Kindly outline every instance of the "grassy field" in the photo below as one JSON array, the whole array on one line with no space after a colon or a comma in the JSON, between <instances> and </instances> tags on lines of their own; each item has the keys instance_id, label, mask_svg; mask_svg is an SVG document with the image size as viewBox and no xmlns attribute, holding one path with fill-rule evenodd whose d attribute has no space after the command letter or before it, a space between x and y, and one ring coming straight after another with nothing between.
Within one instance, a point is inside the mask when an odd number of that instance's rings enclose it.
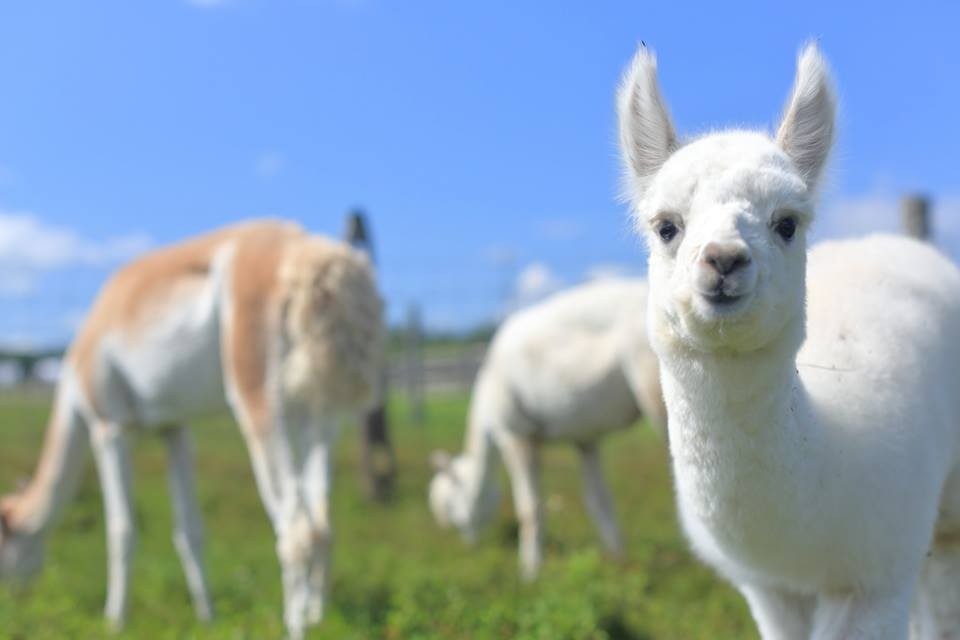
<instances>
[{"instance_id":1,"label":"grassy field","mask_svg":"<svg viewBox=\"0 0 960 640\"><path fill-rule=\"evenodd\" d=\"M643 426L611 438L605 445L605 458L627 543L628 559L620 565L604 558L581 503L576 455L565 447L549 449L544 461L548 540L544 572L534 585L520 583L516 568L516 525L506 495L500 513L475 548L466 548L454 533L436 528L424 500L429 477L428 452L435 447L456 448L461 438L467 399L453 395L430 398L426 426L410 425L400 400L392 406L400 470L397 497L388 505L373 504L364 497L357 469L357 433L350 428L341 437L334 497L335 548L332 601L326 620L309 637L340 638L511 638L552 639L749 638L756 637L741 597L693 559L677 528L664 440ZM257 496L245 449L232 422L225 418L194 424L200 496L208 535L207 564L218 618L209 625L196 624L170 536L171 512L166 489L164 448L159 440L143 435L136 440L136 515L140 533L128 627L119 638L282 638L279 573L271 531ZM105 547L99 491L90 462L81 489L50 537L46 568L36 581L24 589L0 588L0 638L95 638L109 635L100 616L105 590ZM40 445L48 405L42 397L0 395L0 489L10 488L17 477L31 473Z\"/></svg>"}]
</instances>

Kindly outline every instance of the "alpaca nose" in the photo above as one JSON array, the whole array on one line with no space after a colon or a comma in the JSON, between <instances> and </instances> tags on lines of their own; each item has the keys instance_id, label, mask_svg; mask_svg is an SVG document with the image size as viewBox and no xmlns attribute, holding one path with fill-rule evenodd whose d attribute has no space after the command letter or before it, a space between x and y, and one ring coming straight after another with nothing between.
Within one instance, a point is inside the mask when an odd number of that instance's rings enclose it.
<instances>
[{"instance_id":1,"label":"alpaca nose","mask_svg":"<svg viewBox=\"0 0 960 640\"><path fill-rule=\"evenodd\" d=\"M750 264L751 258L745 245L739 242L710 242L703 248L701 256L702 261L711 267L721 276L725 276L745 267Z\"/></svg>"}]
</instances>

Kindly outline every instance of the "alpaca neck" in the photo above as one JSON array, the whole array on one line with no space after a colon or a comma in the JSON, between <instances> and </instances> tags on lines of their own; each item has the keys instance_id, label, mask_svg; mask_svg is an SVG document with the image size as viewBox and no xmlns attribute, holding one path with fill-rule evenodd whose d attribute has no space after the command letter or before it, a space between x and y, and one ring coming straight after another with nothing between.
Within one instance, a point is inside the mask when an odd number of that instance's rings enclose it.
<instances>
[{"instance_id":1,"label":"alpaca neck","mask_svg":"<svg viewBox=\"0 0 960 640\"><path fill-rule=\"evenodd\" d=\"M33 477L25 489L15 497L7 515L8 523L15 532L30 535L44 534L70 497L79 481L85 449L85 430L74 409L63 400L64 393L60 392L47 429L40 459Z\"/></svg>"},{"instance_id":2,"label":"alpaca neck","mask_svg":"<svg viewBox=\"0 0 960 640\"><path fill-rule=\"evenodd\" d=\"M786 514L800 508L817 489L817 479L824 464L824 434L812 418L805 391L796 369L796 353L803 336L801 317L785 330L785 334L763 349L748 353L730 354L697 352L680 347L668 349L662 356L664 394L669 416L670 443L680 490L701 517L712 518L718 502L731 502L746 517L775 510Z\"/></svg>"},{"instance_id":3,"label":"alpaca neck","mask_svg":"<svg viewBox=\"0 0 960 640\"><path fill-rule=\"evenodd\" d=\"M465 514L469 521L482 524L478 521L484 517L481 507L484 502L484 498L497 489L496 463L498 459L497 450L480 412L474 408L471 412L463 455L470 463L463 478L462 495Z\"/></svg>"}]
</instances>

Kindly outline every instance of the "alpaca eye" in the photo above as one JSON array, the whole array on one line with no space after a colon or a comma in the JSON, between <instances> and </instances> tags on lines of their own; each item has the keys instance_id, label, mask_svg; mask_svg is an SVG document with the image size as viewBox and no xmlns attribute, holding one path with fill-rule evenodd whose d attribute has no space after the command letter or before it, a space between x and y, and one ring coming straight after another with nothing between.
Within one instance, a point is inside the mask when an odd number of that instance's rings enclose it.
<instances>
[{"instance_id":1,"label":"alpaca eye","mask_svg":"<svg viewBox=\"0 0 960 640\"><path fill-rule=\"evenodd\" d=\"M678 234L679 230L675 224L669 221L664 221L657 227L657 233L664 243L669 243Z\"/></svg>"},{"instance_id":2,"label":"alpaca eye","mask_svg":"<svg viewBox=\"0 0 960 640\"><path fill-rule=\"evenodd\" d=\"M774 230L784 241L788 241L792 239L796 232L797 222L795 218L791 216L780 219L774 226Z\"/></svg>"}]
</instances>

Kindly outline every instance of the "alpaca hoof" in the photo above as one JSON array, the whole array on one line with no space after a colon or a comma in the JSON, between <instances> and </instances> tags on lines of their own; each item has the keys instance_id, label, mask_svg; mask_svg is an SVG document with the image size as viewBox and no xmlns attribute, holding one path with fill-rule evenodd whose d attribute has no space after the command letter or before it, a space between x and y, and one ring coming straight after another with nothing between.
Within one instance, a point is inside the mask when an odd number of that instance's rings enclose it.
<instances>
[{"instance_id":1,"label":"alpaca hoof","mask_svg":"<svg viewBox=\"0 0 960 640\"><path fill-rule=\"evenodd\" d=\"M197 619L204 624L212 622L214 616L213 611L211 606L207 605L199 606L196 611Z\"/></svg>"},{"instance_id":2,"label":"alpaca hoof","mask_svg":"<svg viewBox=\"0 0 960 640\"><path fill-rule=\"evenodd\" d=\"M305 627L302 625L293 625L287 624L287 638L290 640L303 640L305 632Z\"/></svg>"},{"instance_id":3,"label":"alpaca hoof","mask_svg":"<svg viewBox=\"0 0 960 640\"><path fill-rule=\"evenodd\" d=\"M540 568L540 565L526 565L520 567L520 576L522 581L526 583L531 583L537 580Z\"/></svg>"},{"instance_id":4,"label":"alpaca hoof","mask_svg":"<svg viewBox=\"0 0 960 640\"><path fill-rule=\"evenodd\" d=\"M117 634L121 633L124 629L125 625L125 621L121 618L117 618L107 617L106 621L109 634Z\"/></svg>"},{"instance_id":5,"label":"alpaca hoof","mask_svg":"<svg viewBox=\"0 0 960 640\"><path fill-rule=\"evenodd\" d=\"M322 621L324 614L324 604L322 599L317 599L309 604L307 610L306 618L308 626L314 626L318 624Z\"/></svg>"},{"instance_id":6,"label":"alpaca hoof","mask_svg":"<svg viewBox=\"0 0 960 640\"><path fill-rule=\"evenodd\" d=\"M617 563L623 563L626 559L626 552L622 544L616 543L618 544L609 545L607 549L607 554L610 559Z\"/></svg>"}]
</instances>

